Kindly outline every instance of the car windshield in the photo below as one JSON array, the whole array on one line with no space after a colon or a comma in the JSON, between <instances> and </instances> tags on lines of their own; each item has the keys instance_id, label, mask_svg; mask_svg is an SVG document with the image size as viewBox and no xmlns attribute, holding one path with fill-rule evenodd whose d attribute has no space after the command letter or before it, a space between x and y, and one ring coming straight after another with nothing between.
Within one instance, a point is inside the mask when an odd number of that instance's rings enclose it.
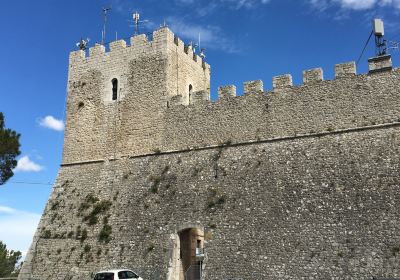
<instances>
[{"instance_id":1,"label":"car windshield","mask_svg":"<svg viewBox=\"0 0 400 280\"><path fill-rule=\"evenodd\" d=\"M118 273L118 278L121 279L136 279L139 277L136 274L131 271L122 271Z\"/></svg>"},{"instance_id":2,"label":"car windshield","mask_svg":"<svg viewBox=\"0 0 400 280\"><path fill-rule=\"evenodd\" d=\"M106 273L97 273L95 276L94 280L114 280L114 273L108 272L104 272Z\"/></svg>"}]
</instances>

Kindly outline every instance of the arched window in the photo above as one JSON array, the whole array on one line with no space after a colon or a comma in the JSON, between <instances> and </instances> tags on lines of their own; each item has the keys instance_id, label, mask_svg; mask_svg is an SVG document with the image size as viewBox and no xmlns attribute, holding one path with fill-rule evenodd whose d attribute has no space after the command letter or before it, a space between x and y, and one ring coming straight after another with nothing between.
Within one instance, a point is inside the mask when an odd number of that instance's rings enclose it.
<instances>
[{"instance_id":1,"label":"arched window","mask_svg":"<svg viewBox=\"0 0 400 280\"><path fill-rule=\"evenodd\" d=\"M118 94L118 81L115 77L111 82L112 82L112 100L117 100Z\"/></svg>"},{"instance_id":2,"label":"arched window","mask_svg":"<svg viewBox=\"0 0 400 280\"><path fill-rule=\"evenodd\" d=\"M188 95L189 105L191 102L192 95L193 87L190 83L189 86L189 91Z\"/></svg>"}]
</instances>

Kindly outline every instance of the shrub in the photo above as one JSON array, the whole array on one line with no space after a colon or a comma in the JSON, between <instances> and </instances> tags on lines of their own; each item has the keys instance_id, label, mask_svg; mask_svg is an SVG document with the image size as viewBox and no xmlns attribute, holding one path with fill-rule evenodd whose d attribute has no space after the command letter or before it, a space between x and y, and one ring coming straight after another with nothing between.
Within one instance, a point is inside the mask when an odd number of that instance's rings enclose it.
<instances>
[{"instance_id":1,"label":"shrub","mask_svg":"<svg viewBox=\"0 0 400 280\"><path fill-rule=\"evenodd\" d=\"M98 215L100 215L106 213L110 208L112 204L110 201L106 200L98 202L95 204L94 205L92 211L86 216L82 219L86 222L88 222L89 225L94 225L98 223Z\"/></svg>"},{"instance_id":2,"label":"shrub","mask_svg":"<svg viewBox=\"0 0 400 280\"><path fill-rule=\"evenodd\" d=\"M85 239L86 240L88 234L86 229L84 229L82 231L81 238L80 239L82 243Z\"/></svg>"},{"instance_id":3,"label":"shrub","mask_svg":"<svg viewBox=\"0 0 400 280\"><path fill-rule=\"evenodd\" d=\"M84 252L87 253L91 250L91 246L87 244L84 246Z\"/></svg>"},{"instance_id":4,"label":"shrub","mask_svg":"<svg viewBox=\"0 0 400 280\"><path fill-rule=\"evenodd\" d=\"M47 239L51 238L51 231L49 230L45 230L44 233L43 238Z\"/></svg>"},{"instance_id":5,"label":"shrub","mask_svg":"<svg viewBox=\"0 0 400 280\"><path fill-rule=\"evenodd\" d=\"M110 239L111 241L111 236L112 230L111 226L107 224L104 224L102 229L101 230L99 234L99 240L100 242L109 243Z\"/></svg>"},{"instance_id":6,"label":"shrub","mask_svg":"<svg viewBox=\"0 0 400 280\"><path fill-rule=\"evenodd\" d=\"M155 248L156 247L152 244L148 246L150 247L147 248L147 252L150 252L154 250Z\"/></svg>"},{"instance_id":7,"label":"shrub","mask_svg":"<svg viewBox=\"0 0 400 280\"><path fill-rule=\"evenodd\" d=\"M96 255L99 256L101 255L102 251L102 250L100 247L97 251Z\"/></svg>"}]
</instances>

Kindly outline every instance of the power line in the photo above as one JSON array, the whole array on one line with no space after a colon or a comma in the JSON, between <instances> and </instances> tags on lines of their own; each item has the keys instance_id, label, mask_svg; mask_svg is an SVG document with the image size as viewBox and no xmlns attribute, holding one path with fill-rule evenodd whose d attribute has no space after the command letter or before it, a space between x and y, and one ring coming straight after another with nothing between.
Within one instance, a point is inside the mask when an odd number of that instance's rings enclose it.
<instances>
[{"instance_id":1,"label":"power line","mask_svg":"<svg viewBox=\"0 0 400 280\"><path fill-rule=\"evenodd\" d=\"M373 34L373 31L371 31L370 35L364 46L364 47L356 63L356 65L358 65L360 60L361 60L362 57L364 53L366 48L367 48L369 42Z\"/></svg>"},{"instance_id":2,"label":"power line","mask_svg":"<svg viewBox=\"0 0 400 280\"><path fill-rule=\"evenodd\" d=\"M12 182L8 182L6 183L15 184L21 184L36 185L53 185L53 183L49 182L46 183L42 182L32 182L16 181L10 181Z\"/></svg>"}]
</instances>

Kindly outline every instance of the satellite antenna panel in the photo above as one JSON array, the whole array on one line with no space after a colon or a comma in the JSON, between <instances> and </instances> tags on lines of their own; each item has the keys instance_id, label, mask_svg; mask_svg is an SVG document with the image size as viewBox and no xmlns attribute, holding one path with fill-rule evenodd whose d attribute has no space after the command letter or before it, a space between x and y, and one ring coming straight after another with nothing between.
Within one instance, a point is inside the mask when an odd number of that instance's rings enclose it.
<instances>
[{"instance_id":1,"label":"satellite antenna panel","mask_svg":"<svg viewBox=\"0 0 400 280\"><path fill-rule=\"evenodd\" d=\"M150 21L146 20L140 20L140 15L137 11L133 13L132 16L133 21L135 29L135 35L138 35L139 33L139 25L144 23L148 23Z\"/></svg>"},{"instance_id":2,"label":"satellite antenna panel","mask_svg":"<svg viewBox=\"0 0 400 280\"><path fill-rule=\"evenodd\" d=\"M384 24L382 20L380 19L374 19L373 22L373 32L375 36L376 54L377 56L381 56L386 55L387 51L387 42L384 38Z\"/></svg>"},{"instance_id":3,"label":"satellite antenna panel","mask_svg":"<svg viewBox=\"0 0 400 280\"><path fill-rule=\"evenodd\" d=\"M384 24L382 20L380 19L374 19L373 24L373 28L375 36L379 36L380 37L384 36Z\"/></svg>"}]
</instances>

